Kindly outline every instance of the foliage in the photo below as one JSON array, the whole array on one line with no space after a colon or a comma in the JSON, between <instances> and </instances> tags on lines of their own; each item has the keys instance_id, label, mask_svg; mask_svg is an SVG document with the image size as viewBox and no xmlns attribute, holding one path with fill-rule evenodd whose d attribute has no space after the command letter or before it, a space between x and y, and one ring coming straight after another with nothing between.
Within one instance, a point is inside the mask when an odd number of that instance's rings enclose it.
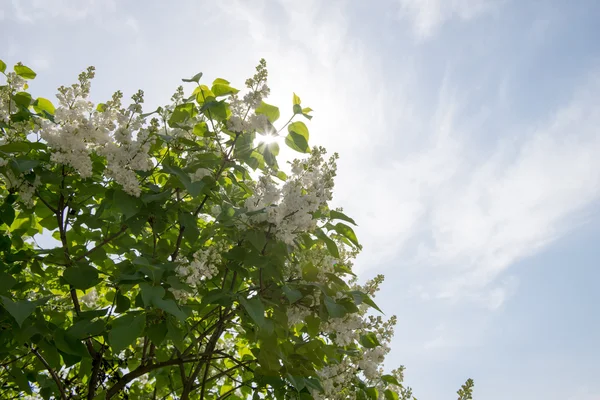
<instances>
[{"instance_id":1,"label":"foliage","mask_svg":"<svg viewBox=\"0 0 600 400\"><path fill-rule=\"evenodd\" d=\"M384 319L367 310L379 310L372 299L384 277L359 285L352 271L352 260L360 249L350 216L330 208L337 154L327 160L324 148L310 148L307 122L310 111L294 93L290 121L275 129L280 109L263 101L268 95L266 63L262 59L253 77L247 80L244 96L225 79L216 79L210 86L203 83L201 73L183 81L197 85L188 97L180 86L169 105L143 115L143 91L134 94L130 105L124 105L122 92L116 92L109 101L95 105L88 100L94 67L80 74L77 84L58 88L58 104L29 94L27 81L37 76L31 69L18 63L11 72L0 62L7 83L0 88L0 398L82 399L139 398L168 399L309 399L313 398L408 399L413 393L402 385L402 367L385 375L382 366L397 318ZM308 156L292 163L289 177L277 164L280 134L289 147Z\"/></svg>"}]
</instances>

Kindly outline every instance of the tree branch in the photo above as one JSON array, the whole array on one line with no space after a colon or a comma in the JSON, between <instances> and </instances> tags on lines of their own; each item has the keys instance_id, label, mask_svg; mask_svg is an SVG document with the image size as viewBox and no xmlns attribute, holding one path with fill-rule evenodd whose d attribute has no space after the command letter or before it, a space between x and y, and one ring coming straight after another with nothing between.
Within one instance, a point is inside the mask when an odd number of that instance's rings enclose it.
<instances>
[{"instance_id":1,"label":"tree branch","mask_svg":"<svg viewBox=\"0 0 600 400\"><path fill-rule=\"evenodd\" d=\"M128 228L126 225L123 225L120 230L104 239L98 244L94 247L76 258L75 261L76 262L80 261L91 254L105 245L111 241L115 239L125 232Z\"/></svg>"},{"instance_id":2,"label":"tree branch","mask_svg":"<svg viewBox=\"0 0 600 400\"><path fill-rule=\"evenodd\" d=\"M58 211L58 210L52 206L42 197L40 192L36 190L36 193L38 197L46 207L52 211L55 215Z\"/></svg>"},{"instance_id":3,"label":"tree branch","mask_svg":"<svg viewBox=\"0 0 600 400\"><path fill-rule=\"evenodd\" d=\"M60 379L56 373L53 369L44 358L36 349L32 347L31 350L34 355L40 360L52 377L56 384L58 388L60 395L61 399L66 400L67 400L67 397L64 389Z\"/></svg>"},{"instance_id":4,"label":"tree branch","mask_svg":"<svg viewBox=\"0 0 600 400\"><path fill-rule=\"evenodd\" d=\"M143 365L130 372L122 377L107 391L106 398L108 400L114 396L124 388L128 383L137 378L151 371L161 368L190 362L194 362L200 360L205 356L202 354L198 357L187 359L182 359L178 358L165 361L153 364Z\"/></svg>"}]
</instances>

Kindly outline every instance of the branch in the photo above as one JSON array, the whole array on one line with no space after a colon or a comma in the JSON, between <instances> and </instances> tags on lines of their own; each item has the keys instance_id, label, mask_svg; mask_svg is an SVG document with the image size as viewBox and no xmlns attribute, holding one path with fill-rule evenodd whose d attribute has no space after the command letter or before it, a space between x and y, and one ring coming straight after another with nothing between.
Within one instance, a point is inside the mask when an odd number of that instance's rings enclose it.
<instances>
[{"instance_id":1,"label":"branch","mask_svg":"<svg viewBox=\"0 0 600 400\"><path fill-rule=\"evenodd\" d=\"M211 381L212 380L217 379L225 375L228 375L233 381L232 377L227 374L241 367L245 367L247 363L248 364L257 361L253 359L254 360L247 360L242 362L240 361L237 365L230 368L212 376L208 378L207 377L207 381Z\"/></svg>"},{"instance_id":2,"label":"branch","mask_svg":"<svg viewBox=\"0 0 600 400\"><path fill-rule=\"evenodd\" d=\"M240 135L238 132L236 135L227 154L226 154L216 175L215 176L215 181L219 181L218 180L225 169L226 165L229 160L229 158L233 152L236 142ZM185 227L180 224L180 228L176 242L176 246L174 251L171 256L171 260L174 262L179 252L179 248L182 240ZM209 196L207 193L204 198L194 213L195 218L199 214L206 202Z\"/></svg>"},{"instance_id":3,"label":"branch","mask_svg":"<svg viewBox=\"0 0 600 400\"><path fill-rule=\"evenodd\" d=\"M178 236L176 240L175 250L174 251L171 255L171 260L174 261L178 255L183 236L185 228L185 226L184 225L180 223L180 226ZM209 196L207 194L202 201L199 206L196 210L193 216L197 216L205 204Z\"/></svg>"},{"instance_id":4,"label":"branch","mask_svg":"<svg viewBox=\"0 0 600 400\"><path fill-rule=\"evenodd\" d=\"M175 365L185 363L198 361L200 359L205 355L203 354L198 357L187 359L182 359L178 358L157 363L144 365L139 367L125 375L121 378L107 391L106 398L107 400L111 398L124 388L128 383L137 378L153 370L161 368Z\"/></svg>"},{"instance_id":5,"label":"branch","mask_svg":"<svg viewBox=\"0 0 600 400\"><path fill-rule=\"evenodd\" d=\"M58 211L58 210L52 206L42 197L40 192L36 190L36 193L38 197L47 208L49 208L55 215Z\"/></svg>"},{"instance_id":6,"label":"branch","mask_svg":"<svg viewBox=\"0 0 600 400\"><path fill-rule=\"evenodd\" d=\"M52 377L56 384L60 393L60 395L61 399L66 400L67 400L67 397L61 382L60 379L56 373L43 357L36 349L32 347L31 350L34 355L39 359L48 371Z\"/></svg>"},{"instance_id":7,"label":"branch","mask_svg":"<svg viewBox=\"0 0 600 400\"><path fill-rule=\"evenodd\" d=\"M128 228L126 225L123 225L120 230L104 239L98 244L94 247L82 255L77 257L74 262L76 262L80 261L105 245L119 236L125 232Z\"/></svg>"}]
</instances>

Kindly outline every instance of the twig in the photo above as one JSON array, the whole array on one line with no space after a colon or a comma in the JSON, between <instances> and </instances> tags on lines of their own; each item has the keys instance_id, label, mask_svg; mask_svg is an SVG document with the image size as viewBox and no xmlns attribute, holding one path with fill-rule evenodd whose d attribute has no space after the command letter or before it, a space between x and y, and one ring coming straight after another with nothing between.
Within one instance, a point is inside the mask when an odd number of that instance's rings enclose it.
<instances>
[{"instance_id":1,"label":"twig","mask_svg":"<svg viewBox=\"0 0 600 400\"><path fill-rule=\"evenodd\" d=\"M125 232L128 228L126 225L123 225L120 230L104 239L98 244L96 246L89 250L85 253L79 256L75 259L75 262L81 261L83 259L113 240Z\"/></svg>"},{"instance_id":2,"label":"twig","mask_svg":"<svg viewBox=\"0 0 600 400\"><path fill-rule=\"evenodd\" d=\"M53 369L44 358L36 349L32 347L31 350L34 355L39 359L48 371L52 377L56 384L60 393L61 399L66 400L67 400L67 397L59 377Z\"/></svg>"}]
</instances>

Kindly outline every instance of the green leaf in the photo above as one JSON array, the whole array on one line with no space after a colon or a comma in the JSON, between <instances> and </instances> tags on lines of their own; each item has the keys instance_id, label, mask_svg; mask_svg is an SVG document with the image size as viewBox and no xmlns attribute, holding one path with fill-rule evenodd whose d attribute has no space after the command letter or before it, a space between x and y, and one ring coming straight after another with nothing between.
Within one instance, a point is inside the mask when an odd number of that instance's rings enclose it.
<instances>
[{"instance_id":1,"label":"green leaf","mask_svg":"<svg viewBox=\"0 0 600 400\"><path fill-rule=\"evenodd\" d=\"M0 292L5 292L9 290L14 286L15 286L17 282L15 278L11 275L7 273L2 272L1 274L0 272Z\"/></svg>"},{"instance_id":2,"label":"green leaf","mask_svg":"<svg viewBox=\"0 0 600 400\"><path fill-rule=\"evenodd\" d=\"M388 400L398 400L399 398L398 394L389 389L388 389L384 391L385 399Z\"/></svg>"},{"instance_id":3,"label":"green leaf","mask_svg":"<svg viewBox=\"0 0 600 400\"><path fill-rule=\"evenodd\" d=\"M263 155L265 161L268 166L275 167L277 164L276 157L279 153L279 147L278 143L274 142L269 143L261 142L258 147L258 152Z\"/></svg>"},{"instance_id":4,"label":"green leaf","mask_svg":"<svg viewBox=\"0 0 600 400\"><path fill-rule=\"evenodd\" d=\"M6 64L4 61L0 60L0 73L5 73L7 65Z\"/></svg>"},{"instance_id":5,"label":"green leaf","mask_svg":"<svg viewBox=\"0 0 600 400\"><path fill-rule=\"evenodd\" d=\"M240 296L239 301L246 310L249 315L259 327L259 328L264 329L266 326L265 311L264 306L260 298L256 296L250 299L245 298Z\"/></svg>"},{"instance_id":6,"label":"green leaf","mask_svg":"<svg viewBox=\"0 0 600 400\"><path fill-rule=\"evenodd\" d=\"M193 130L193 134L197 136L202 137L208 136L207 134L209 133L207 124L203 121L200 122L194 126Z\"/></svg>"},{"instance_id":7,"label":"green leaf","mask_svg":"<svg viewBox=\"0 0 600 400\"><path fill-rule=\"evenodd\" d=\"M120 314L124 313L125 312L129 309L131 304L130 299L119 292L117 292L116 306L116 310L115 311Z\"/></svg>"},{"instance_id":8,"label":"green leaf","mask_svg":"<svg viewBox=\"0 0 600 400\"><path fill-rule=\"evenodd\" d=\"M162 343L166 336L168 331L167 323L164 320L159 323L151 325L147 330L147 334L150 339L154 344L158 346Z\"/></svg>"},{"instance_id":9,"label":"green leaf","mask_svg":"<svg viewBox=\"0 0 600 400\"><path fill-rule=\"evenodd\" d=\"M29 171L34 168L40 164L40 161L36 160L29 159L25 159L21 158L22 159L12 159L11 161L13 166L20 172L25 172Z\"/></svg>"},{"instance_id":10,"label":"green leaf","mask_svg":"<svg viewBox=\"0 0 600 400\"><path fill-rule=\"evenodd\" d=\"M61 329L57 329L53 334L53 339L57 349L66 354L80 358L89 356L86 348L81 341Z\"/></svg>"},{"instance_id":11,"label":"green leaf","mask_svg":"<svg viewBox=\"0 0 600 400\"><path fill-rule=\"evenodd\" d=\"M381 345L377 338L376 334L372 332L369 332L365 334L360 336L360 340L359 341L362 346L369 349L374 348Z\"/></svg>"},{"instance_id":12,"label":"green leaf","mask_svg":"<svg viewBox=\"0 0 600 400\"><path fill-rule=\"evenodd\" d=\"M340 257L339 250L335 241L328 237L321 229L317 229L316 232L317 237L325 242L327 248L330 254L334 257L339 259Z\"/></svg>"},{"instance_id":13,"label":"green leaf","mask_svg":"<svg viewBox=\"0 0 600 400\"><path fill-rule=\"evenodd\" d=\"M255 110L256 114L258 114L265 115L267 119L270 123L274 123L280 116L280 112L278 107L271 105L268 104L263 101Z\"/></svg>"},{"instance_id":14,"label":"green leaf","mask_svg":"<svg viewBox=\"0 0 600 400\"><path fill-rule=\"evenodd\" d=\"M119 189L114 191L113 200L118 209L123 213L125 219L129 219L135 215L140 211L142 207L141 200L124 192L123 190Z\"/></svg>"},{"instance_id":15,"label":"green leaf","mask_svg":"<svg viewBox=\"0 0 600 400\"><path fill-rule=\"evenodd\" d=\"M179 351L183 351L185 349L184 344L184 332L176 323L174 319L170 318L167 321L167 338L172 341L174 345Z\"/></svg>"},{"instance_id":16,"label":"green leaf","mask_svg":"<svg viewBox=\"0 0 600 400\"><path fill-rule=\"evenodd\" d=\"M300 376L294 376L288 373L287 378L297 391L299 392L306 387L306 383L304 378Z\"/></svg>"},{"instance_id":17,"label":"green leaf","mask_svg":"<svg viewBox=\"0 0 600 400\"><path fill-rule=\"evenodd\" d=\"M164 202L170 198L172 193L171 190L165 190L167 191L156 193L146 193L141 196L141 198L142 202L146 204L154 202L158 202L160 204L164 204Z\"/></svg>"},{"instance_id":18,"label":"green leaf","mask_svg":"<svg viewBox=\"0 0 600 400\"><path fill-rule=\"evenodd\" d=\"M359 305L364 302L366 304L375 309L383 314L383 312L377 305L369 296L369 295L360 291L348 291L350 292L346 292L351 295L357 305Z\"/></svg>"},{"instance_id":19,"label":"green leaf","mask_svg":"<svg viewBox=\"0 0 600 400\"><path fill-rule=\"evenodd\" d=\"M180 181L191 196L195 197L199 195L202 191L205 185L203 181L192 182L190 176L180 168L175 166L165 165L163 164L164 171L176 177Z\"/></svg>"},{"instance_id":20,"label":"green leaf","mask_svg":"<svg viewBox=\"0 0 600 400\"><path fill-rule=\"evenodd\" d=\"M140 284L142 300L146 307L154 306L176 317L181 321L185 320L186 316L172 299L163 299L166 290L161 286L152 286L146 283Z\"/></svg>"},{"instance_id":21,"label":"green leaf","mask_svg":"<svg viewBox=\"0 0 600 400\"><path fill-rule=\"evenodd\" d=\"M37 345L43 356L46 360L50 366L56 369L61 369L61 363L60 354L54 345L53 345L46 340L41 340Z\"/></svg>"},{"instance_id":22,"label":"green leaf","mask_svg":"<svg viewBox=\"0 0 600 400\"><path fill-rule=\"evenodd\" d=\"M401 386L396 377L392 375L382 375L381 378L384 382L398 386Z\"/></svg>"},{"instance_id":23,"label":"green leaf","mask_svg":"<svg viewBox=\"0 0 600 400\"><path fill-rule=\"evenodd\" d=\"M293 113L296 114L302 114L302 107L298 104L297 104L293 106Z\"/></svg>"},{"instance_id":24,"label":"green leaf","mask_svg":"<svg viewBox=\"0 0 600 400\"><path fill-rule=\"evenodd\" d=\"M228 119L231 114L231 112L227 105L226 101L218 101L210 100L212 101L207 101L202 105L201 110L205 115L214 120L222 122Z\"/></svg>"},{"instance_id":25,"label":"green leaf","mask_svg":"<svg viewBox=\"0 0 600 400\"><path fill-rule=\"evenodd\" d=\"M9 204L8 203L4 203L0 208L0 221L4 223L8 226L12 225L14 221L15 217L15 211L13 207Z\"/></svg>"},{"instance_id":26,"label":"green leaf","mask_svg":"<svg viewBox=\"0 0 600 400\"><path fill-rule=\"evenodd\" d=\"M107 109L107 105L104 103L99 103L96 108L96 111L101 112L101 113L106 111Z\"/></svg>"},{"instance_id":27,"label":"green leaf","mask_svg":"<svg viewBox=\"0 0 600 400\"><path fill-rule=\"evenodd\" d=\"M25 300L21 300L14 302L10 299L4 296L0 296L4 307L11 315L15 319L19 326L23 326L22 325L26 318L30 316L38 305L37 302L32 302Z\"/></svg>"},{"instance_id":28,"label":"green leaf","mask_svg":"<svg viewBox=\"0 0 600 400\"><path fill-rule=\"evenodd\" d=\"M378 390L374 387L370 387L365 389L365 391L369 399L374 400L378 400L379 394Z\"/></svg>"},{"instance_id":29,"label":"green leaf","mask_svg":"<svg viewBox=\"0 0 600 400\"><path fill-rule=\"evenodd\" d=\"M74 338L81 340L87 337L95 336L99 335L104 331L105 325L102 320L97 320L93 321L86 319L78 322L69 328L66 333Z\"/></svg>"},{"instance_id":30,"label":"green leaf","mask_svg":"<svg viewBox=\"0 0 600 400\"><path fill-rule=\"evenodd\" d=\"M337 219L345 221L350 223L356 226L357 225L355 221L354 220L343 213L339 211L331 210L330 213L330 217L333 221L333 219Z\"/></svg>"},{"instance_id":31,"label":"green leaf","mask_svg":"<svg viewBox=\"0 0 600 400\"><path fill-rule=\"evenodd\" d=\"M318 280L319 278L319 269L315 267L312 263L308 263L302 267L302 275L303 279L310 282L314 282Z\"/></svg>"},{"instance_id":32,"label":"green leaf","mask_svg":"<svg viewBox=\"0 0 600 400\"><path fill-rule=\"evenodd\" d=\"M234 88L229 85L229 82L223 79L217 78L213 83L211 90L214 94L217 97L229 95L231 94L235 94L239 92L239 90Z\"/></svg>"},{"instance_id":33,"label":"green leaf","mask_svg":"<svg viewBox=\"0 0 600 400\"><path fill-rule=\"evenodd\" d=\"M98 284L101 280L98 275L98 271L94 267L87 265L76 265L66 269L63 274L63 278L71 285L76 289L85 290L94 286Z\"/></svg>"},{"instance_id":34,"label":"green leaf","mask_svg":"<svg viewBox=\"0 0 600 400\"><path fill-rule=\"evenodd\" d=\"M175 301L171 299L154 299L154 305L158 308L176 317L183 322L186 318L186 314L180 309Z\"/></svg>"},{"instance_id":35,"label":"green leaf","mask_svg":"<svg viewBox=\"0 0 600 400\"><path fill-rule=\"evenodd\" d=\"M317 316L312 315L308 315L304 320L306 325L307 331L311 336L315 336L319 334L321 321Z\"/></svg>"},{"instance_id":36,"label":"green leaf","mask_svg":"<svg viewBox=\"0 0 600 400\"><path fill-rule=\"evenodd\" d=\"M21 106L27 108L31 105L32 98L31 94L30 94L26 92L18 92L13 96L13 100L16 104Z\"/></svg>"},{"instance_id":37,"label":"green leaf","mask_svg":"<svg viewBox=\"0 0 600 400\"><path fill-rule=\"evenodd\" d=\"M197 115L197 111L196 106L192 103L185 103L176 106L171 115L168 122L171 127L175 127L180 124Z\"/></svg>"},{"instance_id":38,"label":"green leaf","mask_svg":"<svg viewBox=\"0 0 600 400\"><path fill-rule=\"evenodd\" d=\"M12 142L7 144L0 146L0 151L9 153L20 152L28 152L30 148L29 144L25 142Z\"/></svg>"},{"instance_id":39,"label":"green leaf","mask_svg":"<svg viewBox=\"0 0 600 400\"><path fill-rule=\"evenodd\" d=\"M301 100L299 96L297 96L294 92L293 94L293 105L299 105L301 104Z\"/></svg>"},{"instance_id":40,"label":"green leaf","mask_svg":"<svg viewBox=\"0 0 600 400\"><path fill-rule=\"evenodd\" d=\"M19 368L17 366L13 366L10 370L9 374L11 375L14 380L14 381L21 390L24 391L29 394L32 394L32 391L28 381L27 377L23 371Z\"/></svg>"},{"instance_id":41,"label":"green leaf","mask_svg":"<svg viewBox=\"0 0 600 400\"><path fill-rule=\"evenodd\" d=\"M146 321L145 313L128 313L114 320L113 325L108 337L111 347L115 353L118 353L134 343L137 338L143 334Z\"/></svg>"},{"instance_id":42,"label":"green leaf","mask_svg":"<svg viewBox=\"0 0 600 400\"><path fill-rule=\"evenodd\" d=\"M286 181L287 179L287 175L282 171L277 171L276 175L278 179L283 180L281 181Z\"/></svg>"},{"instance_id":43,"label":"green leaf","mask_svg":"<svg viewBox=\"0 0 600 400\"><path fill-rule=\"evenodd\" d=\"M299 290L293 289L289 287L285 284L282 288L282 289L285 295L288 299L290 303L291 304L295 303L303 297L301 292Z\"/></svg>"},{"instance_id":44,"label":"green leaf","mask_svg":"<svg viewBox=\"0 0 600 400\"><path fill-rule=\"evenodd\" d=\"M305 153L309 153L310 151L308 144L309 136L308 128L306 126L303 122L298 121L298 122L291 123L288 127L288 134L286 138L285 143L291 148L299 152Z\"/></svg>"},{"instance_id":45,"label":"green leaf","mask_svg":"<svg viewBox=\"0 0 600 400\"><path fill-rule=\"evenodd\" d=\"M183 82L192 82L199 83L200 80L204 73L200 72L198 73L192 77L188 79L182 79Z\"/></svg>"},{"instance_id":46,"label":"green leaf","mask_svg":"<svg viewBox=\"0 0 600 400\"><path fill-rule=\"evenodd\" d=\"M214 101L216 97L212 91L205 85L200 85L194 90L193 95L195 96L197 104L203 104L212 101Z\"/></svg>"},{"instance_id":47,"label":"green leaf","mask_svg":"<svg viewBox=\"0 0 600 400\"><path fill-rule=\"evenodd\" d=\"M34 110L38 113L42 113L42 111L44 111L52 115L54 115L55 111L55 108L51 101L41 97L39 97L34 101L33 106Z\"/></svg>"},{"instance_id":48,"label":"green leaf","mask_svg":"<svg viewBox=\"0 0 600 400\"><path fill-rule=\"evenodd\" d=\"M324 299L325 306L330 317L335 318L340 318L347 314L347 312L345 308L341 305L337 304L331 297L327 296L325 296L325 301Z\"/></svg>"},{"instance_id":49,"label":"green leaf","mask_svg":"<svg viewBox=\"0 0 600 400\"><path fill-rule=\"evenodd\" d=\"M14 70L18 76L22 77L24 79L33 79L36 77L36 73L28 67L23 65L14 65Z\"/></svg>"},{"instance_id":50,"label":"green leaf","mask_svg":"<svg viewBox=\"0 0 600 400\"><path fill-rule=\"evenodd\" d=\"M263 250L267 240L265 233L261 231L255 230L247 232L246 237L251 244L260 252Z\"/></svg>"},{"instance_id":51,"label":"green leaf","mask_svg":"<svg viewBox=\"0 0 600 400\"><path fill-rule=\"evenodd\" d=\"M152 306L155 298L162 299L165 293L165 289L160 286L153 286L145 283L140 284L142 300L145 306L148 307Z\"/></svg>"},{"instance_id":52,"label":"green leaf","mask_svg":"<svg viewBox=\"0 0 600 400\"><path fill-rule=\"evenodd\" d=\"M358 247L359 245L357 238L352 228L342 223L337 223L334 227L334 228L336 232L350 240L352 243Z\"/></svg>"}]
</instances>

